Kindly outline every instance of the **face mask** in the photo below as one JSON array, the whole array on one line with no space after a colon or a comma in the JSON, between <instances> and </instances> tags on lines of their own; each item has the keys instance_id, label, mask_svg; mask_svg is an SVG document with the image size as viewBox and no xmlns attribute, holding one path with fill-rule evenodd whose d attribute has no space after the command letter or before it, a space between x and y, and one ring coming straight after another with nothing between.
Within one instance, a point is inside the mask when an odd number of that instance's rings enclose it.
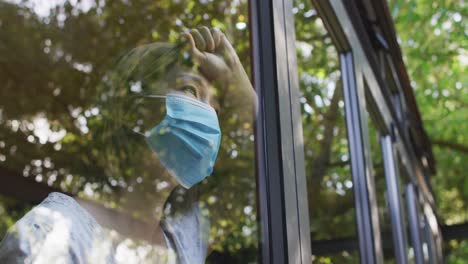
<instances>
[{"instance_id":1,"label":"face mask","mask_svg":"<svg viewBox=\"0 0 468 264\"><path fill-rule=\"evenodd\" d=\"M179 94L168 94L166 97L166 117L160 124L154 127L146 137L147 143L156 154L163 165L178 181L184 188L189 188L200 182L212 173L214 164L216 159L220 144L221 136L217 115L214 109L209 105L187 96Z\"/></svg>"}]
</instances>

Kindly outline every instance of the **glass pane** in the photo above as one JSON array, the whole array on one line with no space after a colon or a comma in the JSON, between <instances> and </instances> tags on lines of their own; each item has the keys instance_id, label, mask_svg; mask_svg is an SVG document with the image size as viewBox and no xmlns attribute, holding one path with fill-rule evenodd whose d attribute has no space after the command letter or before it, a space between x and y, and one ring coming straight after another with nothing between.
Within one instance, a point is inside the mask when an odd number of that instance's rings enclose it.
<instances>
[{"instance_id":1,"label":"glass pane","mask_svg":"<svg viewBox=\"0 0 468 264\"><path fill-rule=\"evenodd\" d=\"M42 245L40 253L26 252L31 258L57 256L82 259L93 264L112 257L118 263L164 263L177 259L182 263L257 262L258 232L253 124L255 95L249 79L250 54L247 0L233 1L178 0L104 1L99 0L63 1L9 0L0 2L0 81L0 177L3 181L0 191L0 239L9 231L0 250L0 261L16 257L19 253L5 248L6 243L15 249L21 241L30 246ZM70 252L50 244L51 240L71 248ZM61 192L67 195L48 195L52 192Z\"/></svg>"},{"instance_id":2,"label":"glass pane","mask_svg":"<svg viewBox=\"0 0 468 264\"><path fill-rule=\"evenodd\" d=\"M429 263L430 252L429 251L429 245L430 241L428 240L427 239L425 227L426 223L426 218L424 214L423 205L422 203L418 201L417 204L417 212L419 216L419 231L421 242L422 251L424 260L423 259L424 263Z\"/></svg>"},{"instance_id":3,"label":"glass pane","mask_svg":"<svg viewBox=\"0 0 468 264\"><path fill-rule=\"evenodd\" d=\"M423 219L423 231L422 229L424 243L423 244L423 248L427 264L428 263L434 263L437 261L435 257L435 249L434 247L435 245L432 232L427 219L425 215L422 215Z\"/></svg>"},{"instance_id":4,"label":"glass pane","mask_svg":"<svg viewBox=\"0 0 468 264\"><path fill-rule=\"evenodd\" d=\"M425 263L429 263L429 247L427 239L426 241L425 232L426 232L424 227L425 225L425 217L423 209L423 207L420 201L417 201L416 208L417 206L417 213L419 216L419 226L418 224L419 230L419 235L421 242L422 252L423 262Z\"/></svg>"},{"instance_id":5,"label":"glass pane","mask_svg":"<svg viewBox=\"0 0 468 264\"><path fill-rule=\"evenodd\" d=\"M316 11L309 1L295 0L293 11L295 16L296 42L301 97L300 102L302 114L305 159L311 231L313 263L359 263L352 179L350 169L349 154L345 122L341 77L337 50L332 43L331 39Z\"/></svg>"},{"instance_id":6,"label":"glass pane","mask_svg":"<svg viewBox=\"0 0 468 264\"><path fill-rule=\"evenodd\" d=\"M384 263L395 263L395 251L393 239L391 218L389 208L389 200L386 182L381 148L380 143L380 135L373 119L368 114L368 128L371 158L377 203L378 211L378 217L380 228L379 227L384 260Z\"/></svg>"},{"instance_id":7,"label":"glass pane","mask_svg":"<svg viewBox=\"0 0 468 264\"><path fill-rule=\"evenodd\" d=\"M409 220L407 208L407 200L405 188L406 184L410 182L410 177L408 174L400 155L399 154L397 159L398 163L398 168L400 177L399 180L401 196L402 206L403 218L405 226L406 234L406 241L407 249L408 263L415 263L414 251L413 247L411 243L411 236L409 228Z\"/></svg>"}]
</instances>

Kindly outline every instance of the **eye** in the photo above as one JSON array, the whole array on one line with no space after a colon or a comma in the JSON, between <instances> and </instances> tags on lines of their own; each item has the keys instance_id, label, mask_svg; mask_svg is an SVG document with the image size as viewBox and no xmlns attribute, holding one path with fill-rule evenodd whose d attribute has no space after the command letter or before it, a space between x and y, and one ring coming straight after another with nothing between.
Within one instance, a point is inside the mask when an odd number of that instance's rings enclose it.
<instances>
[{"instance_id":1,"label":"eye","mask_svg":"<svg viewBox=\"0 0 468 264\"><path fill-rule=\"evenodd\" d=\"M189 94L197 98L197 92L196 88L195 88L192 86L187 85L182 87L179 90L186 94Z\"/></svg>"}]
</instances>

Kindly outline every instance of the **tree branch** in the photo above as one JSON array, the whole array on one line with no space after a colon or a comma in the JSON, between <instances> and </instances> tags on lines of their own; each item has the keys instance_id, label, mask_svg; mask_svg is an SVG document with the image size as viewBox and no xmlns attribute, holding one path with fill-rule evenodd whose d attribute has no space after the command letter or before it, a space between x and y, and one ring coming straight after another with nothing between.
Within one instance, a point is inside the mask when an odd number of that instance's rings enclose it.
<instances>
[{"instance_id":1,"label":"tree branch","mask_svg":"<svg viewBox=\"0 0 468 264\"><path fill-rule=\"evenodd\" d=\"M447 148L460 152L464 152L462 153L468 154L468 146L461 144L456 143L445 140L437 139L433 139L435 140L431 140L432 144L439 147L443 148Z\"/></svg>"},{"instance_id":2,"label":"tree branch","mask_svg":"<svg viewBox=\"0 0 468 264\"><path fill-rule=\"evenodd\" d=\"M333 132L340 114L339 109L338 103L341 96L341 82L338 82L331 100L329 108L322 122L324 123L324 138L320 141L318 143L320 147L318 155L314 157L311 163L311 175L310 180L308 184L309 194L309 201L311 207L317 206L317 199L320 193L321 184L320 184L328 168L330 162L331 156L331 149L334 137Z\"/></svg>"}]
</instances>

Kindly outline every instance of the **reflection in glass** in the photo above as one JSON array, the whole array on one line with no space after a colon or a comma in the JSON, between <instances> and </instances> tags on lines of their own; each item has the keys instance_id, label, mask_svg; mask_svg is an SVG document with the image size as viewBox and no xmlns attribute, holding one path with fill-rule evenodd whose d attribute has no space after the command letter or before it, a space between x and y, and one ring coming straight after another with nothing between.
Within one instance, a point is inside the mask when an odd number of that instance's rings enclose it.
<instances>
[{"instance_id":1,"label":"reflection in glass","mask_svg":"<svg viewBox=\"0 0 468 264\"><path fill-rule=\"evenodd\" d=\"M389 209L389 200L385 176L382 152L380 142L380 135L373 119L371 115L367 114L368 128L371 158L372 164L372 169L374 181L377 204L379 226L384 263L395 263L395 249L393 243L393 238L390 214Z\"/></svg>"},{"instance_id":2,"label":"reflection in glass","mask_svg":"<svg viewBox=\"0 0 468 264\"><path fill-rule=\"evenodd\" d=\"M406 193L406 189L405 187L410 181L410 177L407 172L404 161L402 160L401 156L398 156L398 167L400 178L400 182L399 180L400 186L401 198L403 203L402 208L403 216L405 227L406 233L407 249L408 263L415 263L415 258L414 249L410 239L411 237L409 226L409 216L408 214L406 201L407 201Z\"/></svg>"},{"instance_id":3,"label":"reflection in glass","mask_svg":"<svg viewBox=\"0 0 468 264\"><path fill-rule=\"evenodd\" d=\"M348 145L346 131L341 76L339 69L338 53L333 45L330 37L316 11L311 5L309 1L294 1L293 12L295 16L296 42L301 97L300 101L301 105L307 182L308 186L308 198L311 228L313 263L353 263L359 261L357 246L345 246L357 241L352 178L351 177ZM321 245L328 242L335 245L334 249L326 250Z\"/></svg>"},{"instance_id":4,"label":"reflection in glass","mask_svg":"<svg viewBox=\"0 0 468 264\"><path fill-rule=\"evenodd\" d=\"M96 220L115 247L115 261L139 262L170 261L171 255L166 249L174 249L175 258L187 258L185 263L218 263L220 259L247 262L257 262L257 230L254 141L252 125L254 113L254 95L248 76L250 66L246 1L65 1L53 2L31 1L0 1L0 79L4 84L0 89L0 175L9 189L0 188L0 238L20 218L54 191L65 193ZM56 195L48 198L36 211L59 210L60 196ZM199 248L194 249L184 236L191 236Z\"/></svg>"}]
</instances>

